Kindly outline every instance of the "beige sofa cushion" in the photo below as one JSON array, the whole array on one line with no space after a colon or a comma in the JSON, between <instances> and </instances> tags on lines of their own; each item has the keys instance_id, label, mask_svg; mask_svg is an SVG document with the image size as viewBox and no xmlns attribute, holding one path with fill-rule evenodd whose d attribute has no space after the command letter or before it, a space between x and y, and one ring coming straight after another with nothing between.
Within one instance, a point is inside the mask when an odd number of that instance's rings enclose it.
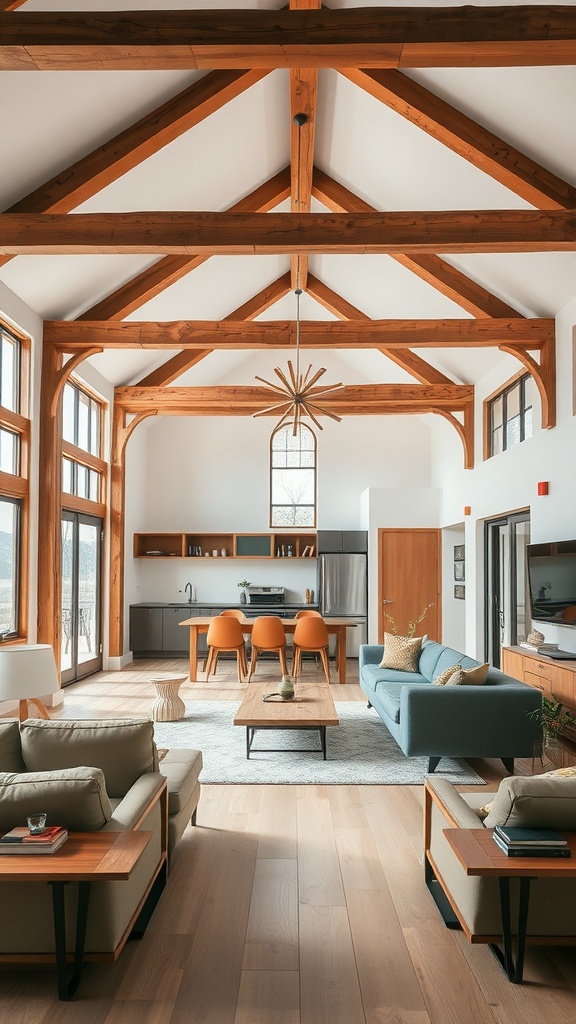
<instances>
[{"instance_id":1,"label":"beige sofa cushion","mask_svg":"<svg viewBox=\"0 0 576 1024\"><path fill-rule=\"evenodd\" d=\"M112 811L106 790L104 776L101 770L93 767L77 767L44 772L29 772L21 774L7 773L0 774L0 829L3 833L18 825L24 825L29 815L45 811L50 825L61 825L76 831L98 831L111 816Z\"/></svg>"},{"instance_id":2,"label":"beige sofa cushion","mask_svg":"<svg viewBox=\"0 0 576 1024\"><path fill-rule=\"evenodd\" d=\"M547 828L558 830L576 830L576 778L551 775L541 775L529 777L510 777L502 780L483 824L488 828L503 824L516 827Z\"/></svg>"},{"instance_id":3,"label":"beige sofa cushion","mask_svg":"<svg viewBox=\"0 0 576 1024\"><path fill-rule=\"evenodd\" d=\"M21 749L19 721L15 719L0 720L0 772L21 772L25 771L25 765L22 758Z\"/></svg>"},{"instance_id":4,"label":"beige sofa cushion","mask_svg":"<svg viewBox=\"0 0 576 1024\"><path fill-rule=\"evenodd\" d=\"M28 719L23 723L21 737L24 762L29 771L44 771L88 765L100 768L104 773L107 791L111 797L124 796L140 776L144 773L158 770L157 750L153 738L153 722L141 719L115 719L104 721L82 720L54 720Z\"/></svg>"},{"instance_id":5,"label":"beige sofa cushion","mask_svg":"<svg viewBox=\"0 0 576 1024\"><path fill-rule=\"evenodd\" d=\"M384 652L379 667L409 672L418 672L419 660L423 641L423 637L411 638L385 632L384 639Z\"/></svg>"},{"instance_id":6,"label":"beige sofa cushion","mask_svg":"<svg viewBox=\"0 0 576 1024\"><path fill-rule=\"evenodd\" d=\"M467 669L457 666L457 669L447 681L447 685L482 685L486 682L490 666L488 662L484 664L472 667Z\"/></svg>"}]
</instances>

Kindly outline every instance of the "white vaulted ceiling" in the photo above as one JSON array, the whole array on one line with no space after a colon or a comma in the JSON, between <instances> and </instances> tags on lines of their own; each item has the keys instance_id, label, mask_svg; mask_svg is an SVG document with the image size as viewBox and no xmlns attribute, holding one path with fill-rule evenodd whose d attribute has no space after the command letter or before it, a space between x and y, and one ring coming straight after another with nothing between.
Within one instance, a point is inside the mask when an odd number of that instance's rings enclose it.
<instances>
[{"instance_id":1,"label":"white vaulted ceiling","mask_svg":"<svg viewBox=\"0 0 576 1024\"><path fill-rule=\"evenodd\" d=\"M379 211L532 210L528 202L333 69L319 69L313 165ZM290 164L290 70L277 69L75 208L74 212L93 213L141 211L225 211ZM3 71L0 75L2 142L0 205L5 210L210 71ZM396 73L410 78L572 185L576 187L576 136L573 126L576 66L411 68ZM70 320L77 317L158 260L157 255L20 255L0 266L0 279L44 319ZM311 255L309 273L372 319L468 319L472 314L387 255ZM290 255L236 256L215 256L129 314L129 321L221 320L291 269ZM576 252L443 254L445 260L526 317L551 317L576 295ZM417 351L457 383L475 383L503 357L496 349L465 349ZM347 382L408 382L414 378L378 351L347 349L336 353L348 370ZM130 350L93 356L92 363L115 385L135 383L164 358L158 350ZM230 351L208 355L182 378L182 383L246 382L241 366L253 353ZM18 6L18 12L148 10L195 10L196 3L101 2L74 4L31 0ZM261 314L262 321L294 318L295 298L289 293ZM334 319L321 304L306 294L301 302L303 319ZM396 4L328 0L327 8L392 7ZM404 0L403 7L459 7L448 0L419 3ZM282 2L244 2L242 8L280 10ZM238 10L238 4L203 0L202 8ZM276 352L261 353L263 370L279 360ZM314 198L311 212L327 210ZM323 352L322 361L330 368L330 353ZM289 198L276 209L290 211Z\"/></svg>"}]
</instances>

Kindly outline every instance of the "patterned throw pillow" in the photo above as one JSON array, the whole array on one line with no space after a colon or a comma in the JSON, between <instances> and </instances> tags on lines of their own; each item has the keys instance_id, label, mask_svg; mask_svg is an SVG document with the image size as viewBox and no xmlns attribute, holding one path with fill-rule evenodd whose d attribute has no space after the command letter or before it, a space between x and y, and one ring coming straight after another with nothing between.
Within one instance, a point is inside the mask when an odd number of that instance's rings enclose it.
<instances>
[{"instance_id":1,"label":"patterned throw pillow","mask_svg":"<svg viewBox=\"0 0 576 1024\"><path fill-rule=\"evenodd\" d=\"M419 637L414 638L385 633L384 638L384 653L379 667L415 673L418 672L419 662L423 638Z\"/></svg>"},{"instance_id":2,"label":"patterned throw pillow","mask_svg":"<svg viewBox=\"0 0 576 1024\"><path fill-rule=\"evenodd\" d=\"M488 663L468 669L458 667L456 672L448 679L446 685L480 685L485 684L490 666Z\"/></svg>"},{"instance_id":3,"label":"patterned throw pillow","mask_svg":"<svg viewBox=\"0 0 576 1024\"><path fill-rule=\"evenodd\" d=\"M434 685L444 685L448 684L450 679L453 674L460 670L460 664L459 662L452 665L447 668L436 677L433 682Z\"/></svg>"},{"instance_id":4,"label":"patterned throw pillow","mask_svg":"<svg viewBox=\"0 0 576 1024\"><path fill-rule=\"evenodd\" d=\"M572 777L576 776L576 764L575 766L565 767L547 772L542 774L549 776Z\"/></svg>"}]
</instances>

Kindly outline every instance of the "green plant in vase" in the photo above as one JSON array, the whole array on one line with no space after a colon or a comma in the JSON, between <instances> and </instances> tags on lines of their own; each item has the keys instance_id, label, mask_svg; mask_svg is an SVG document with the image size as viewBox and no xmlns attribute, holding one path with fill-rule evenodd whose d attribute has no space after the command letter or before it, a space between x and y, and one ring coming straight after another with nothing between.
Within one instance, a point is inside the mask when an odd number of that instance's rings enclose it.
<instances>
[{"instance_id":1,"label":"green plant in vase","mask_svg":"<svg viewBox=\"0 0 576 1024\"><path fill-rule=\"evenodd\" d=\"M241 588L240 599L240 603L245 604L247 600L246 588L250 587L252 582L245 580L238 582L237 587Z\"/></svg>"},{"instance_id":2,"label":"green plant in vase","mask_svg":"<svg viewBox=\"0 0 576 1024\"><path fill-rule=\"evenodd\" d=\"M551 763L556 764L561 760L562 748L560 737L566 729L576 727L576 714L567 709L552 693L551 697L542 696L542 703L540 708L528 713L528 717L535 719L542 726L542 741L536 754L542 762L544 754Z\"/></svg>"}]
</instances>

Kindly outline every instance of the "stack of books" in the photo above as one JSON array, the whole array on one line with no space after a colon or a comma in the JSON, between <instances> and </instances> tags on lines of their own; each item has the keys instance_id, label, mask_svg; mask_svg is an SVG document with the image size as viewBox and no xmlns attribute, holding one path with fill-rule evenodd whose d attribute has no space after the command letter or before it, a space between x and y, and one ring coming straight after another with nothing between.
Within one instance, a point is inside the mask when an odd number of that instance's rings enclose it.
<instances>
[{"instance_id":1,"label":"stack of books","mask_svg":"<svg viewBox=\"0 0 576 1024\"><path fill-rule=\"evenodd\" d=\"M549 651L556 651L560 648L558 643L551 643L545 642L538 645L534 645L523 641L518 645L533 652L544 654Z\"/></svg>"},{"instance_id":2,"label":"stack of books","mask_svg":"<svg viewBox=\"0 0 576 1024\"><path fill-rule=\"evenodd\" d=\"M61 847L68 837L68 830L60 826L47 827L42 834L32 835L26 825L14 828L0 838L0 854L30 854L35 855L53 853Z\"/></svg>"},{"instance_id":3,"label":"stack of books","mask_svg":"<svg viewBox=\"0 0 576 1024\"><path fill-rule=\"evenodd\" d=\"M509 857L570 857L571 853L566 839L556 832L551 830L501 826L496 826L493 833L493 838L499 847Z\"/></svg>"}]
</instances>

